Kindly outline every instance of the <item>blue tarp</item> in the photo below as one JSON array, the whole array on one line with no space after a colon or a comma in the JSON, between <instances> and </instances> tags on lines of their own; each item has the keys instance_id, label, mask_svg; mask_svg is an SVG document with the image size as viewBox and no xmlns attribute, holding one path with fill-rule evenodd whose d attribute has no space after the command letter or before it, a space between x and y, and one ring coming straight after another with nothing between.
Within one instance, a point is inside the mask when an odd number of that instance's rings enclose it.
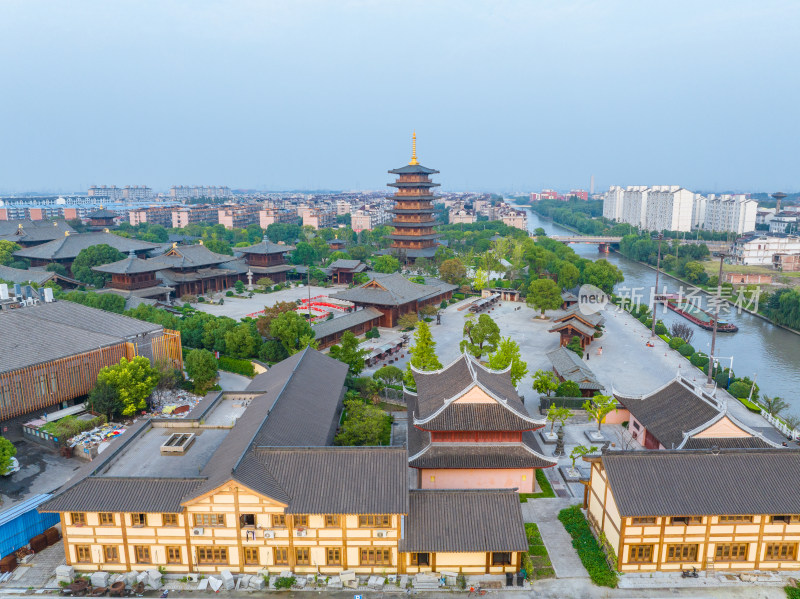
<instances>
[{"instance_id":1,"label":"blue tarp","mask_svg":"<svg viewBox=\"0 0 800 599\"><path fill-rule=\"evenodd\" d=\"M37 507L51 498L51 494L42 494L33 497L0 513L0 557L4 557L27 545L31 538L43 533L46 529L50 528L59 522L59 513L39 513Z\"/></svg>"}]
</instances>

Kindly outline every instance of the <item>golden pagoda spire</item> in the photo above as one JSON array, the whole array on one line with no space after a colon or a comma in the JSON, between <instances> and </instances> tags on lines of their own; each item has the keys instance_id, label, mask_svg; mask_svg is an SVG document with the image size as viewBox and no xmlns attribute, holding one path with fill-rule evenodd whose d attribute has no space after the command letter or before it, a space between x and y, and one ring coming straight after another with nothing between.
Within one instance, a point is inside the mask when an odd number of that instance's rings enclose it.
<instances>
[{"instance_id":1,"label":"golden pagoda spire","mask_svg":"<svg viewBox=\"0 0 800 599\"><path fill-rule=\"evenodd\" d=\"M410 162L409 161L409 165L419 165L416 154L416 134L414 130L412 137L412 158Z\"/></svg>"}]
</instances>

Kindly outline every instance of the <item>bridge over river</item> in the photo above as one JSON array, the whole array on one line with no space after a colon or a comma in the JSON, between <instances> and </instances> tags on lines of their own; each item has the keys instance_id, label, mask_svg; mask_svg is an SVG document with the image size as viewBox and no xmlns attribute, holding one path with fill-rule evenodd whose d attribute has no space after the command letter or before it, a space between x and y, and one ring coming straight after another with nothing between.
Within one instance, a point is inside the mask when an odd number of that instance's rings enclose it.
<instances>
[{"instance_id":1,"label":"bridge over river","mask_svg":"<svg viewBox=\"0 0 800 599\"><path fill-rule=\"evenodd\" d=\"M562 235L558 236L550 236L551 239L565 243L571 243L596 244L601 252L608 252L611 245L618 245L621 241L622 237L589 235ZM723 241L708 241L689 239L677 239L681 245L689 245L706 244L711 253L720 252L726 252L732 247L730 243ZM670 243L674 240L665 238L664 242Z\"/></svg>"}]
</instances>

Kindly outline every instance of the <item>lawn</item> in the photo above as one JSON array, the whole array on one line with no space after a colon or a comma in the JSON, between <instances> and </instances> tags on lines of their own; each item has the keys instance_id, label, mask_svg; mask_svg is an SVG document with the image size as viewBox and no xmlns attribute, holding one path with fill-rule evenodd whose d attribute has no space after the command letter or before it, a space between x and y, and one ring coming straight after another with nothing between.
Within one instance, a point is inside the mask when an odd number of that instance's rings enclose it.
<instances>
[{"instance_id":1,"label":"lawn","mask_svg":"<svg viewBox=\"0 0 800 599\"><path fill-rule=\"evenodd\" d=\"M558 518L572 538L572 543L578 554L592 581L597 585L615 588L618 582L617 573L609 567L605 554L594 536L586 519L578 504L560 511Z\"/></svg>"},{"instance_id":2,"label":"lawn","mask_svg":"<svg viewBox=\"0 0 800 599\"><path fill-rule=\"evenodd\" d=\"M536 480L541 490L539 493L525 494L519 494L521 504L522 503L526 503L529 499L550 498L555 497L555 494L543 470L537 468L536 473Z\"/></svg>"},{"instance_id":3,"label":"lawn","mask_svg":"<svg viewBox=\"0 0 800 599\"><path fill-rule=\"evenodd\" d=\"M539 580L549 578L555 578L555 573L546 548L544 544L540 533L536 524L532 523L525 523L525 531L529 546L528 554L524 558L523 565L528 575L528 580Z\"/></svg>"},{"instance_id":4,"label":"lawn","mask_svg":"<svg viewBox=\"0 0 800 599\"><path fill-rule=\"evenodd\" d=\"M772 275L778 277L800 277L800 272L781 272L767 266L723 264L723 272L726 273L763 274ZM719 271L719 260L706 260L701 263L709 276L717 276Z\"/></svg>"}]
</instances>

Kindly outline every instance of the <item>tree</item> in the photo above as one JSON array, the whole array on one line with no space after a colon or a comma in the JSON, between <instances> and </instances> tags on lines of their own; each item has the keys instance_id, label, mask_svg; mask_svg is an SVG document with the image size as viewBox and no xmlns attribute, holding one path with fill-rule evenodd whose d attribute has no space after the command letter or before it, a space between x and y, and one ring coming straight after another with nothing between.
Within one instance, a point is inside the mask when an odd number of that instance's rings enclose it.
<instances>
[{"instance_id":1,"label":"tree","mask_svg":"<svg viewBox=\"0 0 800 599\"><path fill-rule=\"evenodd\" d=\"M270 335L281 342L289 355L292 355L308 346L315 347L314 337L314 333L310 325L306 319L293 311L282 313L271 321L270 326Z\"/></svg>"},{"instance_id":2,"label":"tree","mask_svg":"<svg viewBox=\"0 0 800 599\"><path fill-rule=\"evenodd\" d=\"M109 421L115 416L121 415L123 407L116 388L104 381L99 381L89 394L88 401L92 411L105 415Z\"/></svg>"},{"instance_id":3,"label":"tree","mask_svg":"<svg viewBox=\"0 0 800 599\"><path fill-rule=\"evenodd\" d=\"M422 316L427 317L432 317L438 313L438 309L435 305L429 304L422 307L419 311Z\"/></svg>"},{"instance_id":4,"label":"tree","mask_svg":"<svg viewBox=\"0 0 800 599\"><path fill-rule=\"evenodd\" d=\"M471 319L466 321L463 328L463 336L466 338L460 342L460 349L462 352L466 351L479 360L485 354L495 352L500 341L500 328L488 314L481 314L477 321Z\"/></svg>"},{"instance_id":5,"label":"tree","mask_svg":"<svg viewBox=\"0 0 800 599\"><path fill-rule=\"evenodd\" d=\"M375 406L369 405L358 399L350 399L345 401L344 408L346 413L346 417L334 441L335 445L342 446L376 446L388 444L390 438L392 417Z\"/></svg>"},{"instance_id":6,"label":"tree","mask_svg":"<svg viewBox=\"0 0 800 599\"><path fill-rule=\"evenodd\" d=\"M281 361L287 358L289 354L284 347L278 340L272 339L268 339L263 343L259 352L259 359L265 362L271 363L273 364Z\"/></svg>"},{"instance_id":7,"label":"tree","mask_svg":"<svg viewBox=\"0 0 800 599\"><path fill-rule=\"evenodd\" d=\"M583 357L583 349L581 345L580 338L577 336L573 336L570 341L565 347L567 349L579 355L579 357Z\"/></svg>"},{"instance_id":8,"label":"tree","mask_svg":"<svg viewBox=\"0 0 800 599\"><path fill-rule=\"evenodd\" d=\"M399 384L403 378L403 372L399 367L388 365L379 369L373 374L373 378L383 381L386 385L393 384Z\"/></svg>"},{"instance_id":9,"label":"tree","mask_svg":"<svg viewBox=\"0 0 800 599\"><path fill-rule=\"evenodd\" d=\"M11 466L11 460L17 454L17 450L13 443L4 437L0 437L0 473L7 473Z\"/></svg>"},{"instance_id":10,"label":"tree","mask_svg":"<svg viewBox=\"0 0 800 599\"><path fill-rule=\"evenodd\" d=\"M563 301L561 297L561 290L556 282L548 278L533 280L529 287L527 302L529 306L541 311L541 316L544 317L546 310L554 310L559 308Z\"/></svg>"},{"instance_id":11,"label":"tree","mask_svg":"<svg viewBox=\"0 0 800 599\"><path fill-rule=\"evenodd\" d=\"M345 363L349 365L349 372L354 376L358 376L363 370L365 366L365 358L370 352L365 349L359 349L359 341L351 331L345 331L342 336L341 341L341 345L334 345L330 348L329 353L330 357Z\"/></svg>"},{"instance_id":12,"label":"tree","mask_svg":"<svg viewBox=\"0 0 800 599\"><path fill-rule=\"evenodd\" d=\"M13 253L21 249L21 246L16 243L6 240L0 240L0 265L8 265L14 260Z\"/></svg>"},{"instance_id":13,"label":"tree","mask_svg":"<svg viewBox=\"0 0 800 599\"><path fill-rule=\"evenodd\" d=\"M249 358L255 356L260 340L256 338L253 328L249 323L241 323L226 332L224 339L226 353L230 356L236 358Z\"/></svg>"},{"instance_id":14,"label":"tree","mask_svg":"<svg viewBox=\"0 0 800 599\"><path fill-rule=\"evenodd\" d=\"M235 290L238 294L242 294L245 290L245 285L243 281L239 280L237 280L234 285Z\"/></svg>"},{"instance_id":15,"label":"tree","mask_svg":"<svg viewBox=\"0 0 800 599\"><path fill-rule=\"evenodd\" d=\"M556 397L580 397L581 394L579 386L576 382L570 380L566 380L559 383L556 389L555 393Z\"/></svg>"},{"instance_id":16,"label":"tree","mask_svg":"<svg viewBox=\"0 0 800 599\"><path fill-rule=\"evenodd\" d=\"M107 244L99 244L85 248L79 252L72 264L72 272L74 277L81 282L87 283L99 288L104 286L106 281L110 280L111 275L106 273L100 273L92 270L92 267L107 264L121 260L125 257L121 252Z\"/></svg>"},{"instance_id":17,"label":"tree","mask_svg":"<svg viewBox=\"0 0 800 599\"><path fill-rule=\"evenodd\" d=\"M597 421L598 426L598 434L600 433L603 420L609 413L617 409L616 400L613 396L595 395L593 398L584 402L583 408L587 413L591 420Z\"/></svg>"},{"instance_id":18,"label":"tree","mask_svg":"<svg viewBox=\"0 0 800 599\"><path fill-rule=\"evenodd\" d=\"M414 343L409 349L410 359L407 364L407 368L405 376L406 385L410 387L414 385L414 381L411 366L421 371L429 371L441 369L442 365L435 353L436 342L434 341L428 324L424 321L420 321L414 334Z\"/></svg>"},{"instance_id":19,"label":"tree","mask_svg":"<svg viewBox=\"0 0 800 599\"><path fill-rule=\"evenodd\" d=\"M439 268L439 276L446 282L450 284L459 284L466 276L466 267L460 259L456 258L452 258L443 262Z\"/></svg>"},{"instance_id":20,"label":"tree","mask_svg":"<svg viewBox=\"0 0 800 599\"><path fill-rule=\"evenodd\" d=\"M400 271L400 263L398 259L390 255L381 255L373 260L373 268L376 272L383 273L394 273Z\"/></svg>"},{"instance_id":21,"label":"tree","mask_svg":"<svg viewBox=\"0 0 800 599\"><path fill-rule=\"evenodd\" d=\"M571 452L569 457L570 457L572 464L569 474L572 476L578 476L578 472L576 468L576 463L577 459L592 453L598 448L594 447L589 447L582 445L577 445Z\"/></svg>"},{"instance_id":22,"label":"tree","mask_svg":"<svg viewBox=\"0 0 800 599\"><path fill-rule=\"evenodd\" d=\"M671 337L678 337L682 339L686 343L690 343L693 337L694 333L694 329L687 324L680 322L676 322L671 325L670 331Z\"/></svg>"},{"instance_id":23,"label":"tree","mask_svg":"<svg viewBox=\"0 0 800 599\"><path fill-rule=\"evenodd\" d=\"M273 319L286 312L293 311L297 308L297 303L286 301L282 301L270 306L265 306L263 314L257 318L256 323L257 330L262 337L270 337L270 326Z\"/></svg>"},{"instance_id":24,"label":"tree","mask_svg":"<svg viewBox=\"0 0 800 599\"><path fill-rule=\"evenodd\" d=\"M557 407L555 403L552 403L549 408L546 417L547 420L551 421L550 437L553 435L555 423L560 422L562 428L567 420L572 417L572 413L570 409L565 407Z\"/></svg>"},{"instance_id":25,"label":"tree","mask_svg":"<svg viewBox=\"0 0 800 599\"><path fill-rule=\"evenodd\" d=\"M68 276L67 270L62 264L58 263L50 263L45 266L45 270L49 272L53 272L59 275L64 276Z\"/></svg>"},{"instance_id":26,"label":"tree","mask_svg":"<svg viewBox=\"0 0 800 599\"><path fill-rule=\"evenodd\" d=\"M184 362L184 365L188 375L194 382L196 391L202 394L206 392L216 378L218 369L218 364L216 359L211 351L204 349L197 349L187 352Z\"/></svg>"},{"instance_id":27,"label":"tree","mask_svg":"<svg viewBox=\"0 0 800 599\"><path fill-rule=\"evenodd\" d=\"M295 264L302 264L307 266L311 266L317 261L318 257L317 252L312 245L306 242L300 242L295 246L296 248L292 254L292 262Z\"/></svg>"},{"instance_id":28,"label":"tree","mask_svg":"<svg viewBox=\"0 0 800 599\"><path fill-rule=\"evenodd\" d=\"M522 361L521 357L519 344L508 337L500 340L496 352L489 357L488 365L491 369L498 370L504 370L510 366L510 373L512 384L516 387L528 372L527 362Z\"/></svg>"},{"instance_id":29,"label":"tree","mask_svg":"<svg viewBox=\"0 0 800 599\"><path fill-rule=\"evenodd\" d=\"M564 261L558 269L558 285L563 289L571 289L578 284L580 273L579 269L572 263Z\"/></svg>"},{"instance_id":30,"label":"tree","mask_svg":"<svg viewBox=\"0 0 800 599\"><path fill-rule=\"evenodd\" d=\"M401 330L407 330L412 329L416 327L419 319L416 313L411 312L406 314L401 315L398 320L398 325Z\"/></svg>"},{"instance_id":31,"label":"tree","mask_svg":"<svg viewBox=\"0 0 800 599\"><path fill-rule=\"evenodd\" d=\"M622 271L617 267L604 259L600 259L595 261L587 263L584 269L582 278L584 283L592 284L609 294L613 292L614 285L625 280Z\"/></svg>"},{"instance_id":32,"label":"tree","mask_svg":"<svg viewBox=\"0 0 800 599\"><path fill-rule=\"evenodd\" d=\"M113 387L118 394L122 407L121 412L123 416L131 416L147 407L146 401L152 392L158 381L158 373L152 368L148 359L142 356L138 356L129 361L123 357L118 364L104 367L98 374L98 382L104 382Z\"/></svg>"},{"instance_id":33,"label":"tree","mask_svg":"<svg viewBox=\"0 0 800 599\"><path fill-rule=\"evenodd\" d=\"M786 410L789 406L788 402L777 396L771 398L764 393L762 396L762 404L764 405L764 409L771 415L777 417L782 412Z\"/></svg>"},{"instance_id":34,"label":"tree","mask_svg":"<svg viewBox=\"0 0 800 599\"><path fill-rule=\"evenodd\" d=\"M708 276L702 264L696 261L688 261L683 268L683 273L688 282L695 284L703 284L708 281Z\"/></svg>"},{"instance_id":35,"label":"tree","mask_svg":"<svg viewBox=\"0 0 800 599\"><path fill-rule=\"evenodd\" d=\"M168 360L164 359L160 359L155 362L153 366L154 370L158 373L158 381L154 390L154 395L162 401L168 392L175 389L183 378L182 372L178 369Z\"/></svg>"},{"instance_id":36,"label":"tree","mask_svg":"<svg viewBox=\"0 0 800 599\"><path fill-rule=\"evenodd\" d=\"M541 370L537 370L534 374L533 389L539 393L549 397L551 393L557 389L559 385L559 382L555 374L551 371Z\"/></svg>"},{"instance_id":37,"label":"tree","mask_svg":"<svg viewBox=\"0 0 800 599\"><path fill-rule=\"evenodd\" d=\"M482 291L488 284L488 273L479 267L475 272L474 278L472 284L473 288L478 291Z\"/></svg>"},{"instance_id":38,"label":"tree","mask_svg":"<svg viewBox=\"0 0 800 599\"><path fill-rule=\"evenodd\" d=\"M275 285L275 283L271 278L267 277L262 277L257 280L256 283L258 286L265 290L266 288L271 287Z\"/></svg>"}]
</instances>

